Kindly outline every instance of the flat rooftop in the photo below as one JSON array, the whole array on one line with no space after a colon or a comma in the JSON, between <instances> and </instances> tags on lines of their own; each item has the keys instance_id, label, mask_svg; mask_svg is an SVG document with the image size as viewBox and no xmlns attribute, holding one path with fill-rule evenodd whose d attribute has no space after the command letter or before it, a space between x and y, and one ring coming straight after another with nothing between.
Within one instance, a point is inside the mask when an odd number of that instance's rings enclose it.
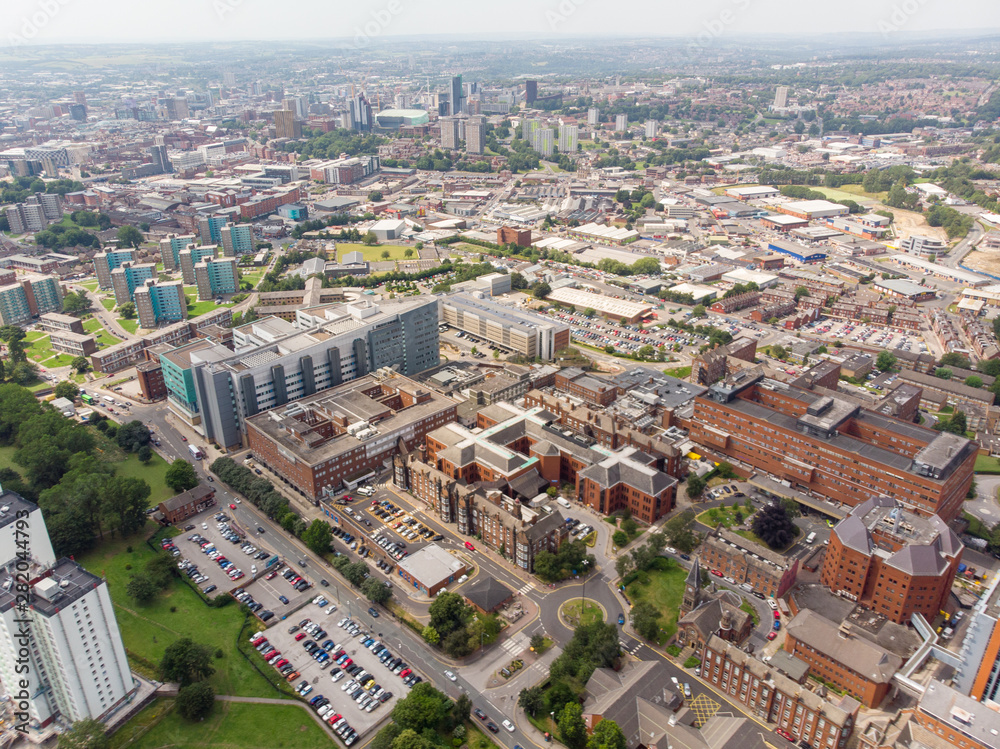
<instances>
[{"instance_id":1,"label":"flat rooftop","mask_svg":"<svg viewBox=\"0 0 1000 749\"><path fill-rule=\"evenodd\" d=\"M86 570L73 560L64 558L57 561L48 575L41 578L32 587L31 605L33 610L45 616L51 616L93 590L103 580ZM0 574L0 612L5 612L16 604L16 591L13 586L6 590L6 581L13 578L11 572L5 571Z\"/></svg>"}]
</instances>

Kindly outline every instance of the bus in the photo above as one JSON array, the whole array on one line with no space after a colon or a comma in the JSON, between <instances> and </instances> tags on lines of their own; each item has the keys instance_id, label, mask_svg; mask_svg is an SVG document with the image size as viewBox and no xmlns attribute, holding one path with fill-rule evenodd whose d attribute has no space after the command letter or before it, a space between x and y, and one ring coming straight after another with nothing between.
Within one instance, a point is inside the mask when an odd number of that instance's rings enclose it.
<instances>
[{"instance_id":1,"label":"bus","mask_svg":"<svg viewBox=\"0 0 1000 749\"><path fill-rule=\"evenodd\" d=\"M81 395L81 401L86 404L93 404L94 399L92 395L85 393Z\"/></svg>"}]
</instances>

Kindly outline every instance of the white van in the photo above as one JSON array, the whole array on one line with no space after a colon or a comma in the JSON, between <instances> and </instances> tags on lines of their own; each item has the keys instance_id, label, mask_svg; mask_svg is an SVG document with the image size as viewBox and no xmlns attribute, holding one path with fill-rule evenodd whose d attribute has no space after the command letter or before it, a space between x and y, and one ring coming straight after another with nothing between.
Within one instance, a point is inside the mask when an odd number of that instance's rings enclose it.
<instances>
[{"instance_id":1,"label":"white van","mask_svg":"<svg viewBox=\"0 0 1000 749\"><path fill-rule=\"evenodd\" d=\"M564 498L560 497L555 500L562 506L567 509L571 508L570 502Z\"/></svg>"},{"instance_id":2,"label":"white van","mask_svg":"<svg viewBox=\"0 0 1000 749\"><path fill-rule=\"evenodd\" d=\"M817 536L816 532L811 532L807 537L806 539L806 543L809 544L813 544Z\"/></svg>"}]
</instances>

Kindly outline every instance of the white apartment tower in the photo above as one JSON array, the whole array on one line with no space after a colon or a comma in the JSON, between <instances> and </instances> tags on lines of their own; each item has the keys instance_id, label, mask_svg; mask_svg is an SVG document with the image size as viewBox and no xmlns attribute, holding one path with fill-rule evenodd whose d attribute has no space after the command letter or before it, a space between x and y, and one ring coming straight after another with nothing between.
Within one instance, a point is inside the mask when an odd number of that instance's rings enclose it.
<instances>
[{"instance_id":1,"label":"white apartment tower","mask_svg":"<svg viewBox=\"0 0 1000 749\"><path fill-rule=\"evenodd\" d=\"M623 132L628 129L628 116L625 114L617 114L616 117L615 131Z\"/></svg>"},{"instance_id":2,"label":"white apartment tower","mask_svg":"<svg viewBox=\"0 0 1000 749\"><path fill-rule=\"evenodd\" d=\"M644 134L646 138L650 139L656 137L658 129L658 121L650 119L645 121L645 130Z\"/></svg>"},{"instance_id":3,"label":"white apartment tower","mask_svg":"<svg viewBox=\"0 0 1000 749\"><path fill-rule=\"evenodd\" d=\"M559 130L559 151L562 153L576 153L578 140L578 126L574 125L560 125Z\"/></svg>"},{"instance_id":4,"label":"white apartment tower","mask_svg":"<svg viewBox=\"0 0 1000 749\"><path fill-rule=\"evenodd\" d=\"M0 530L6 555L11 537L19 554L0 571L0 678L12 703L15 727L45 727L58 720L67 724L87 718L104 719L133 696L137 683L132 677L106 582L70 559L53 560L51 545L38 507L11 492L2 492L0 500L7 509ZM20 582L25 574L32 580L28 584Z\"/></svg>"},{"instance_id":5,"label":"white apartment tower","mask_svg":"<svg viewBox=\"0 0 1000 749\"><path fill-rule=\"evenodd\" d=\"M593 107L588 109L588 113L587 117L588 125L593 126L599 125L600 117L600 112L598 108Z\"/></svg>"},{"instance_id":6,"label":"white apartment tower","mask_svg":"<svg viewBox=\"0 0 1000 749\"><path fill-rule=\"evenodd\" d=\"M782 109L787 106L788 86L778 86L776 90L773 106L773 109Z\"/></svg>"}]
</instances>

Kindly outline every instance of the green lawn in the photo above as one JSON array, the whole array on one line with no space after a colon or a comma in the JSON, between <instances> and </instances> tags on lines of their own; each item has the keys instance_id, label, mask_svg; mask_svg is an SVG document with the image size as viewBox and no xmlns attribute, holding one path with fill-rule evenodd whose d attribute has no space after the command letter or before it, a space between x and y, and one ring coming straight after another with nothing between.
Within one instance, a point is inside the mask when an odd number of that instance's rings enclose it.
<instances>
[{"instance_id":1,"label":"green lawn","mask_svg":"<svg viewBox=\"0 0 1000 749\"><path fill-rule=\"evenodd\" d=\"M394 260L401 260L406 259L404 255L405 250L409 249L413 251L411 259L416 259L417 253L414 247L406 247L398 245L386 244L369 247L361 244L349 243L342 243L338 242L337 247L338 257L338 261L343 262L344 255L348 253L357 251L363 253L364 260L370 262L376 262L384 260L382 256L382 251L388 251L390 254L389 259Z\"/></svg>"},{"instance_id":2,"label":"green lawn","mask_svg":"<svg viewBox=\"0 0 1000 749\"><path fill-rule=\"evenodd\" d=\"M604 620L604 613L600 606L591 602L587 602L585 606L582 600L578 599L575 599L565 602L561 608L561 612L565 620L574 626L585 625ZM581 607L583 609L582 622L581 619Z\"/></svg>"},{"instance_id":3,"label":"green lawn","mask_svg":"<svg viewBox=\"0 0 1000 749\"><path fill-rule=\"evenodd\" d=\"M193 723L181 718L177 711L171 712L130 747L137 749L161 749L165 747L181 749L254 747L258 749L326 749L335 746L334 742L301 707L280 705L217 702L211 716L203 722ZM122 730L128 731L127 724Z\"/></svg>"},{"instance_id":4,"label":"green lawn","mask_svg":"<svg viewBox=\"0 0 1000 749\"><path fill-rule=\"evenodd\" d=\"M736 522L735 511L729 507L718 507L703 512L696 516L697 521L710 528L715 528L720 522L727 529L740 524ZM742 504L739 504L739 511L742 517L742 522L753 513L752 509L748 511Z\"/></svg>"},{"instance_id":5,"label":"green lawn","mask_svg":"<svg viewBox=\"0 0 1000 749\"><path fill-rule=\"evenodd\" d=\"M245 281L251 283L255 288L265 274L265 268L261 268L250 272L241 272L241 281Z\"/></svg>"},{"instance_id":6,"label":"green lawn","mask_svg":"<svg viewBox=\"0 0 1000 749\"><path fill-rule=\"evenodd\" d=\"M112 297L102 297L100 300L102 305L108 311L112 310L115 306L115 299Z\"/></svg>"},{"instance_id":7,"label":"green lawn","mask_svg":"<svg viewBox=\"0 0 1000 749\"><path fill-rule=\"evenodd\" d=\"M974 467L974 471L978 473L993 474L1000 474L1000 459L987 455L977 455Z\"/></svg>"},{"instance_id":8,"label":"green lawn","mask_svg":"<svg viewBox=\"0 0 1000 749\"><path fill-rule=\"evenodd\" d=\"M188 312L189 318L193 318L210 312L222 307L232 307L234 303L226 302L222 304L216 304L214 299L198 301L197 286L185 286L184 291L185 295L189 301Z\"/></svg>"},{"instance_id":9,"label":"green lawn","mask_svg":"<svg viewBox=\"0 0 1000 749\"><path fill-rule=\"evenodd\" d=\"M78 285L82 286L92 292L96 291L98 287L98 282L95 278L95 280L78 282Z\"/></svg>"},{"instance_id":10,"label":"green lawn","mask_svg":"<svg viewBox=\"0 0 1000 749\"><path fill-rule=\"evenodd\" d=\"M627 586L626 591L630 601L634 604L641 600L651 602L661 613L661 637L658 644L664 644L676 633L678 612L683 596L684 584L688 571L673 560L660 557L654 562L654 566L645 572L640 574L636 580Z\"/></svg>"},{"instance_id":11,"label":"green lawn","mask_svg":"<svg viewBox=\"0 0 1000 749\"><path fill-rule=\"evenodd\" d=\"M119 325L129 333L135 334L138 327L138 320L132 319L118 318L117 321Z\"/></svg>"},{"instance_id":12,"label":"green lawn","mask_svg":"<svg viewBox=\"0 0 1000 749\"><path fill-rule=\"evenodd\" d=\"M51 342L48 334L40 331L29 331L26 335L26 340L31 344L26 349L26 355L32 362L48 368L67 366L72 362L72 356L55 352L51 347Z\"/></svg>"},{"instance_id":13,"label":"green lawn","mask_svg":"<svg viewBox=\"0 0 1000 749\"><path fill-rule=\"evenodd\" d=\"M664 370L664 374L680 379L686 379L690 376L692 369L691 365L684 367L678 367Z\"/></svg>"},{"instance_id":14,"label":"green lawn","mask_svg":"<svg viewBox=\"0 0 1000 749\"><path fill-rule=\"evenodd\" d=\"M840 188L814 187L810 186L809 189L822 193L827 199L835 201L846 200L851 200L858 202L864 200L875 199L865 194L860 185L845 185ZM848 188L859 188L856 190L852 190Z\"/></svg>"},{"instance_id":15,"label":"green lawn","mask_svg":"<svg viewBox=\"0 0 1000 749\"><path fill-rule=\"evenodd\" d=\"M95 340L100 344L107 346L115 345L121 341L106 331L101 325L97 318L92 317L84 321L84 330L95 335Z\"/></svg>"},{"instance_id":16,"label":"green lawn","mask_svg":"<svg viewBox=\"0 0 1000 749\"><path fill-rule=\"evenodd\" d=\"M130 599L124 590L133 571L141 570L144 564L157 553L144 541L141 533L124 540L107 538L97 549L78 560L89 570L106 578L115 608L115 613L130 660L142 671L149 672L161 659L166 647L177 639L188 637L207 646L214 652L221 648L224 657L212 660L216 672L210 679L218 694L275 697L279 696L236 650L236 642L245 618L235 603L220 609L209 608L189 586L177 579L149 605L141 606ZM194 546L185 540L180 540L181 549ZM146 532L154 531L156 526L150 521Z\"/></svg>"},{"instance_id":17,"label":"green lawn","mask_svg":"<svg viewBox=\"0 0 1000 749\"><path fill-rule=\"evenodd\" d=\"M142 478L151 486L150 505L155 505L175 495L173 490L165 484L165 474L169 466L168 462L154 452L153 457L147 465L143 465L135 454L129 454L125 461L115 463L116 474L127 477Z\"/></svg>"}]
</instances>

